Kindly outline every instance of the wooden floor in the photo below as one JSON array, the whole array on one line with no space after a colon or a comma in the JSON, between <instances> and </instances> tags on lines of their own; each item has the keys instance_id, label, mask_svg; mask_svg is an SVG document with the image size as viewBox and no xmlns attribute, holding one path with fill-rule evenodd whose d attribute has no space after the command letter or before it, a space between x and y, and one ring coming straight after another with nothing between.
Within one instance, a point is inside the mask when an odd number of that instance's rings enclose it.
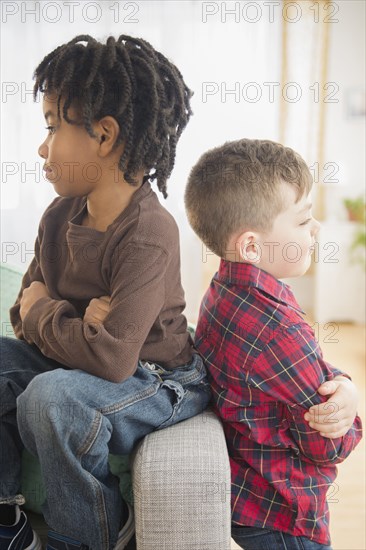
<instances>
[{"instance_id":1,"label":"wooden floor","mask_svg":"<svg viewBox=\"0 0 366 550\"><path fill-rule=\"evenodd\" d=\"M338 473L336 491L332 496L328 495L328 499L334 501L329 503L331 520L330 525L333 550L366 550L365 523L365 440L363 439L353 452L343 463L338 466ZM365 327L358 325L334 325L337 330L336 334L329 331L334 327L319 327L319 342L321 346L326 360L348 373L358 388L360 396L359 412L365 428ZM238 547L233 541L231 549L237 549Z\"/></svg>"},{"instance_id":2,"label":"wooden floor","mask_svg":"<svg viewBox=\"0 0 366 550\"><path fill-rule=\"evenodd\" d=\"M332 542L334 550L366 550L365 523L365 441L364 438L353 452L338 468L339 473L336 481L339 488L338 492L334 497L334 502L329 504L330 508ZM326 331L322 331L323 336L321 342L325 358L332 364L348 372L359 390L360 399L359 404L359 414L365 427L365 326L339 325L339 331L335 338L339 338L339 342L327 342Z\"/></svg>"},{"instance_id":3,"label":"wooden floor","mask_svg":"<svg viewBox=\"0 0 366 550\"><path fill-rule=\"evenodd\" d=\"M330 505L332 546L334 550L366 550L365 523L365 444L364 439L345 462L339 465L339 472L337 480L337 492L333 494ZM359 413L365 427L365 327L357 325L337 325L337 333L330 338L331 333L328 327L319 327L319 341L326 359L332 364L348 372L359 389L360 397ZM39 517L33 515L32 523L36 529L40 531L44 538L46 530ZM238 548L233 541L232 549Z\"/></svg>"}]
</instances>

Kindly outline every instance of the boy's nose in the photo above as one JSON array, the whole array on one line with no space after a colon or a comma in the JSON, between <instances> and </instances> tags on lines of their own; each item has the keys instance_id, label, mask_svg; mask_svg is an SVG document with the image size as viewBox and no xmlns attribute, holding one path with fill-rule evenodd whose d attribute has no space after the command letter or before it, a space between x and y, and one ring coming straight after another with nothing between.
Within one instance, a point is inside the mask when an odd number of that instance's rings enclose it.
<instances>
[{"instance_id":1,"label":"boy's nose","mask_svg":"<svg viewBox=\"0 0 366 550\"><path fill-rule=\"evenodd\" d=\"M317 234L321 226L320 222L314 218L313 221L312 234L315 235Z\"/></svg>"},{"instance_id":2,"label":"boy's nose","mask_svg":"<svg viewBox=\"0 0 366 550\"><path fill-rule=\"evenodd\" d=\"M47 146L44 141L40 146L39 145L38 152L39 156L43 158L43 159L47 159L48 154L48 150Z\"/></svg>"}]
</instances>

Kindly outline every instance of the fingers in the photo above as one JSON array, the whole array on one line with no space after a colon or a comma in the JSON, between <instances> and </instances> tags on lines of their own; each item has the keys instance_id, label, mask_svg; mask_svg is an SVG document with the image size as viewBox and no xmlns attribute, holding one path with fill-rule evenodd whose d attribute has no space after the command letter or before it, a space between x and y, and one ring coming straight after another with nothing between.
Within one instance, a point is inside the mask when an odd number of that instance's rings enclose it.
<instances>
[{"instance_id":1,"label":"fingers","mask_svg":"<svg viewBox=\"0 0 366 550\"><path fill-rule=\"evenodd\" d=\"M311 415L309 416L305 415L304 417L311 427L313 427L319 431L323 430L326 431L334 431L342 422L343 427L343 422L347 423L348 422L345 418L341 420L335 417L317 416L315 417Z\"/></svg>"},{"instance_id":2,"label":"fingers","mask_svg":"<svg viewBox=\"0 0 366 550\"><path fill-rule=\"evenodd\" d=\"M305 413L304 418L309 423L310 427L320 432L326 432L324 433L334 432L335 430L339 430L339 424L340 422L336 415L338 411L338 406L334 403L330 403L326 402L328 403L321 404L311 408L308 412Z\"/></svg>"},{"instance_id":3,"label":"fingers","mask_svg":"<svg viewBox=\"0 0 366 550\"><path fill-rule=\"evenodd\" d=\"M309 420L306 418L305 420L309 423L309 427L321 433L332 434L341 430L346 425L350 428L350 423L346 420L330 419L325 417L323 418L314 420L314 417Z\"/></svg>"},{"instance_id":4,"label":"fingers","mask_svg":"<svg viewBox=\"0 0 366 550\"><path fill-rule=\"evenodd\" d=\"M100 301L101 301L108 304L110 303L111 297L109 296L103 296L101 297L95 300Z\"/></svg>"},{"instance_id":5,"label":"fingers","mask_svg":"<svg viewBox=\"0 0 366 550\"><path fill-rule=\"evenodd\" d=\"M105 311L109 310L109 302L101 298L97 299L93 299L90 303L88 307L95 311L102 310L100 311Z\"/></svg>"},{"instance_id":6,"label":"fingers","mask_svg":"<svg viewBox=\"0 0 366 550\"><path fill-rule=\"evenodd\" d=\"M342 417L338 418L338 407L336 403L332 403L326 402L326 403L318 405L309 409L309 411L305 413L304 418L309 423L309 427L314 430L318 431L321 436L332 439L343 437L348 431L352 425L353 419L352 415L347 415L343 409Z\"/></svg>"},{"instance_id":7,"label":"fingers","mask_svg":"<svg viewBox=\"0 0 366 550\"><path fill-rule=\"evenodd\" d=\"M348 432L352 425L356 414L357 402L357 391L353 383L343 376L339 376L335 379L324 383L317 389L318 393L324 396L330 396L326 402L313 406L305 413L304 418L309 423L309 427L319 432L321 436L332 439L342 437Z\"/></svg>"},{"instance_id":8,"label":"fingers","mask_svg":"<svg viewBox=\"0 0 366 550\"><path fill-rule=\"evenodd\" d=\"M105 305L108 305L109 307L111 297L107 296L103 296L99 298L93 298L90 302L88 307L92 306L99 307L105 307Z\"/></svg>"},{"instance_id":9,"label":"fingers","mask_svg":"<svg viewBox=\"0 0 366 550\"><path fill-rule=\"evenodd\" d=\"M349 428L349 424L345 425L345 424L341 422L334 424L325 424L311 423L310 421L309 425L311 428L319 432L320 435L326 438L333 439L337 438L342 437L348 432Z\"/></svg>"},{"instance_id":10,"label":"fingers","mask_svg":"<svg viewBox=\"0 0 366 550\"><path fill-rule=\"evenodd\" d=\"M108 314L110 310L110 296L103 296L99 298L93 298L86 309L84 317L84 322L92 323L96 323L98 324L103 323Z\"/></svg>"},{"instance_id":11,"label":"fingers","mask_svg":"<svg viewBox=\"0 0 366 550\"><path fill-rule=\"evenodd\" d=\"M342 437L349 431L347 430L349 429L345 428L343 430L335 432L328 433L324 432L319 432L321 436L322 436L325 438L334 439Z\"/></svg>"},{"instance_id":12,"label":"fingers","mask_svg":"<svg viewBox=\"0 0 366 550\"><path fill-rule=\"evenodd\" d=\"M337 389L339 385L339 381L331 380L333 381L328 381L322 384L318 389L318 393L324 396L334 394Z\"/></svg>"},{"instance_id":13,"label":"fingers","mask_svg":"<svg viewBox=\"0 0 366 550\"><path fill-rule=\"evenodd\" d=\"M311 407L307 413L305 413L305 419L322 423L327 422L325 423L330 423L335 421L335 415L339 412L340 408L336 402L328 401L327 402Z\"/></svg>"},{"instance_id":14,"label":"fingers","mask_svg":"<svg viewBox=\"0 0 366 550\"><path fill-rule=\"evenodd\" d=\"M43 282L39 281L34 281L31 283L29 288L31 287L40 286L44 287L46 286Z\"/></svg>"},{"instance_id":15,"label":"fingers","mask_svg":"<svg viewBox=\"0 0 366 550\"><path fill-rule=\"evenodd\" d=\"M95 324L102 324L106 316L106 312L94 311L94 312L90 310L87 309L84 316L83 321L88 323Z\"/></svg>"}]
</instances>

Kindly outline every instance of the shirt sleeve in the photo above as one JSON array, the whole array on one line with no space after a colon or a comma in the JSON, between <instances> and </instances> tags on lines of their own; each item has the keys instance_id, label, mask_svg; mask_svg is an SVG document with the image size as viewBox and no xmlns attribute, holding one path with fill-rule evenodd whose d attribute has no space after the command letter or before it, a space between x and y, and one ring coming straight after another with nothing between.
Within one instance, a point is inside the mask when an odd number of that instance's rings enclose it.
<instances>
[{"instance_id":1,"label":"shirt sleeve","mask_svg":"<svg viewBox=\"0 0 366 550\"><path fill-rule=\"evenodd\" d=\"M356 417L352 427L345 436L335 439L324 438L317 431L313 430L305 420L304 415L311 406L327 401L327 398L320 396L316 391L322 383L344 373L333 367L323 359L322 353L310 327L302 325L289 327L281 327L251 365L249 378L250 384L264 392L268 396L284 404L285 417L282 429L287 428L293 442L289 442L296 454L300 454L306 459L317 464L326 464L342 462L350 453L361 439L362 431L360 418ZM337 413L329 402L329 421Z\"/></svg>"},{"instance_id":2,"label":"shirt sleeve","mask_svg":"<svg viewBox=\"0 0 366 550\"><path fill-rule=\"evenodd\" d=\"M24 289L29 287L33 281L37 281L45 283L40 266L40 243L42 239L43 232L41 224L40 224L37 238L35 242L34 252L34 256L26 272L23 277L20 291L16 300L15 304L11 307L9 312L11 321L15 335L18 339L24 339L23 324L19 313L20 309L20 302Z\"/></svg>"},{"instance_id":3,"label":"shirt sleeve","mask_svg":"<svg viewBox=\"0 0 366 550\"><path fill-rule=\"evenodd\" d=\"M169 257L165 250L148 244L130 242L124 249L116 248L112 271L110 292L111 296L110 311L103 324L89 323L80 318L74 307L67 300L56 300L49 298L41 298L30 309L23 321L23 329L26 340L37 345L44 355L72 368L82 369L89 373L114 382L120 382L132 375L136 369L140 351L165 301L165 279Z\"/></svg>"}]
</instances>

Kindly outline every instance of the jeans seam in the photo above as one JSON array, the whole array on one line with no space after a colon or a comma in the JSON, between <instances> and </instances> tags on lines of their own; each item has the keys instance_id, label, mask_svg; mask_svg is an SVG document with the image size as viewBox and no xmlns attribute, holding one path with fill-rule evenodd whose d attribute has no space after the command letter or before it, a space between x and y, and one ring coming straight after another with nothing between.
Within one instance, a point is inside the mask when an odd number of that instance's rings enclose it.
<instances>
[{"instance_id":1,"label":"jeans seam","mask_svg":"<svg viewBox=\"0 0 366 550\"><path fill-rule=\"evenodd\" d=\"M283 544L283 548L284 550L288 550L288 548L286 542L284 538L284 535L282 531L278 531L278 533L279 533Z\"/></svg>"},{"instance_id":2,"label":"jeans seam","mask_svg":"<svg viewBox=\"0 0 366 550\"><path fill-rule=\"evenodd\" d=\"M102 416L100 412L96 411L97 414L92 423L91 430L90 430L87 438L77 452L76 455L80 458L88 452L94 443L100 430L102 421Z\"/></svg>"},{"instance_id":3,"label":"jeans seam","mask_svg":"<svg viewBox=\"0 0 366 550\"><path fill-rule=\"evenodd\" d=\"M186 395L187 391L180 383L175 381L170 381L175 383L173 385L169 384L170 380L164 380L161 385L161 387L165 387L174 392L176 401L172 407L172 413L170 417L161 424L159 425L158 430L162 429L173 422L175 417L177 416Z\"/></svg>"},{"instance_id":4,"label":"jeans seam","mask_svg":"<svg viewBox=\"0 0 366 550\"><path fill-rule=\"evenodd\" d=\"M179 367L168 370L161 367L157 364L157 369L151 372L161 375L162 380L172 379L176 381L182 385L182 386L190 384L194 382L205 381L206 373L203 363L195 358L194 358L190 366L190 371L187 373L182 372L180 376L174 377L174 373L179 373ZM141 368L144 368L143 363Z\"/></svg>"},{"instance_id":5,"label":"jeans seam","mask_svg":"<svg viewBox=\"0 0 366 550\"><path fill-rule=\"evenodd\" d=\"M109 548L109 536L107 515L104 497L103 491L97 479L89 472L88 473L92 484L94 485L95 489L97 503L97 507L99 519L99 523L102 533L101 532L103 548Z\"/></svg>"},{"instance_id":6,"label":"jeans seam","mask_svg":"<svg viewBox=\"0 0 366 550\"><path fill-rule=\"evenodd\" d=\"M156 394L158 390L158 385L155 384L137 395L130 396L130 398L118 403L98 410L102 415L106 415L121 411L122 409L126 408L131 405L135 404L144 399Z\"/></svg>"},{"instance_id":7,"label":"jeans seam","mask_svg":"<svg viewBox=\"0 0 366 550\"><path fill-rule=\"evenodd\" d=\"M109 548L109 536L107 515L103 491L97 479L89 472L85 470L90 478L91 482L95 489L97 503L97 507L99 519L99 523L101 530L102 542L105 548ZM102 423L102 416L100 412L96 410L96 415L92 423L91 429L87 438L84 442L82 446L78 451L76 455L79 459L81 464L82 457L86 455L95 442L100 431Z\"/></svg>"},{"instance_id":8,"label":"jeans seam","mask_svg":"<svg viewBox=\"0 0 366 550\"><path fill-rule=\"evenodd\" d=\"M187 376L183 377L176 381L179 382L182 386L184 385L188 385L194 382L197 382L201 380L199 379L203 379L203 377L200 372L199 374L197 371L197 373L193 373Z\"/></svg>"}]
</instances>

